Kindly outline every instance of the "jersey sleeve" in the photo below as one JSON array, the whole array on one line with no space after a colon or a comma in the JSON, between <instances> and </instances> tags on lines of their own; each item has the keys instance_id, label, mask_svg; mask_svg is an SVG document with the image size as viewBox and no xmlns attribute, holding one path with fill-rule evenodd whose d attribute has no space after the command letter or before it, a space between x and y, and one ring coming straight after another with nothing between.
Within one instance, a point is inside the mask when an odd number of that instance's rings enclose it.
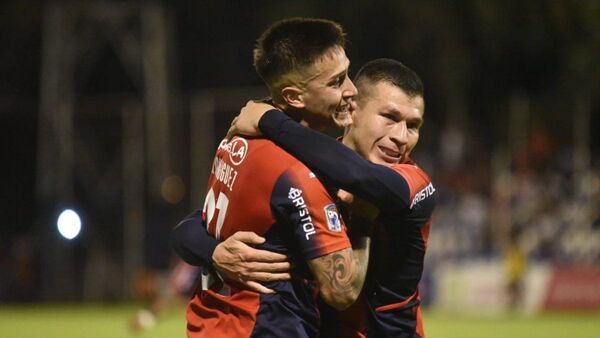
<instances>
[{"instance_id":1,"label":"jersey sleeve","mask_svg":"<svg viewBox=\"0 0 600 338\"><path fill-rule=\"evenodd\" d=\"M300 171L296 166L282 174L276 182L271 200L276 216L281 223L291 227L287 232L291 234L292 240L296 242L302 255L307 261L327 254L351 247L350 241L346 233L346 227L334 201L322 184L307 168L302 165Z\"/></svg>"},{"instance_id":2,"label":"jersey sleeve","mask_svg":"<svg viewBox=\"0 0 600 338\"><path fill-rule=\"evenodd\" d=\"M278 110L273 109L264 114L259 123L260 130L267 137L301 161L327 183L348 191L367 200L375 205L382 211L394 213L405 210L409 203L409 188L405 179L386 166L374 164L363 158L355 152L329 136L302 126Z\"/></svg>"},{"instance_id":3,"label":"jersey sleeve","mask_svg":"<svg viewBox=\"0 0 600 338\"><path fill-rule=\"evenodd\" d=\"M202 210L199 209L193 212L180 222L170 233L170 242L172 247L179 257L189 264L198 266L202 266L212 270L212 255L218 243L217 239L208 233L206 226L202 218Z\"/></svg>"},{"instance_id":4,"label":"jersey sleeve","mask_svg":"<svg viewBox=\"0 0 600 338\"><path fill-rule=\"evenodd\" d=\"M407 183L409 189L410 203L409 207L411 208L416 203L434 194L436 190L429 176L420 168L416 165L412 164L398 164L390 168L400 176L402 176Z\"/></svg>"}]
</instances>

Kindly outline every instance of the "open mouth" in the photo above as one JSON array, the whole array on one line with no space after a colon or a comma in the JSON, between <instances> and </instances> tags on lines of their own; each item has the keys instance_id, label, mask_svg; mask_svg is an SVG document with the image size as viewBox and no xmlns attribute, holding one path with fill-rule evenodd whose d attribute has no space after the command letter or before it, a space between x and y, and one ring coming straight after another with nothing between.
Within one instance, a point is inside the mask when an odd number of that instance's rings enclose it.
<instances>
[{"instance_id":1,"label":"open mouth","mask_svg":"<svg viewBox=\"0 0 600 338\"><path fill-rule=\"evenodd\" d=\"M350 114L350 110L351 104L340 105L336 110L335 113L336 116L343 116L348 115Z\"/></svg>"},{"instance_id":2,"label":"open mouth","mask_svg":"<svg viewBox=\"0 0 600 338\"><path fill-rule=\"evenodd\" d=\"M337 108L334 113L334 120L336 120L336 125L337 123L339 127L344 127L352 123L352 119L351 112L353 109L351 102L346 104L342 105Z\"/></svg>"},{"instance_id":3,"label":"open mouth","mask_svg":"<svg viewBox=\"0 0 600 338\"><path fill-rule=\"evenodd\" d=\"M402 155L399 151L393 150L385 147L379 146L377 147L379 148L382 159L386 162L393 163L399 163L401 159Z\"/></svg>"}]
</instances>

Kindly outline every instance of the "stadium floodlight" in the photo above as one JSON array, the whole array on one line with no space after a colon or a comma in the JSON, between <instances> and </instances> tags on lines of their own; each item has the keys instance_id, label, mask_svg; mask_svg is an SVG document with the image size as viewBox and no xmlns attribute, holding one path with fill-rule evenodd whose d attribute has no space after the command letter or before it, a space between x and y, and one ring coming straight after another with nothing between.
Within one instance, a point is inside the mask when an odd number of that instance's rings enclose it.
<instances>
[{"instance_id":1,"label":"stadium floodlight","mask_svg":"<svg viewBox=\"0 0 600 338\"><path fill-rule=\"evenodd\" d=\"M60 234L66 239L71 240L78 236L80 232L81 228L81 220L78 214L74 210L70 209L64 209L60 214L57 221L57 227Z\"/></svg>"}]
</instances>

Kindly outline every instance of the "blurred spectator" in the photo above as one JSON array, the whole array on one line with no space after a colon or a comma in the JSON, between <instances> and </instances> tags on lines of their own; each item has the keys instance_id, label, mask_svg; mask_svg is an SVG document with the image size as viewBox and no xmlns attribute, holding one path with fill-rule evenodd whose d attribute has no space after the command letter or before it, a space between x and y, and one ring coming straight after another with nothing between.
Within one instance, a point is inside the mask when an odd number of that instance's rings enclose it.
<instances>
[{"instance_id":1,"label":"blurred spectator","mask_svg":"<svg viewBox=\"0 0 600 338\"><path fill-rule=\"evenodd\" d=\"M129 323L132 330L136 332L153 328L161 318L163 314L174 308L183 308L185 304L189 299L200 273L200 268L196 266L192 266L177 258L167 275L148 270L142 270L135 279L134 286L134 293L137 298L143 301L146 305L138 310L135 315L131 318Z\"/></svg>"},{"instance_id":2,"label":"blurred spectator","mask_svg":"<svg viewBox=\"0 0 600 338\"><path fill-rule=\"evenodd\" d=\"M527 266L527 258L525 253L522 248L520 241L519 230L512 228L509 238L509 242L505 250L504 262L506 278L507 293L509 297L509 307L514 310L519 308L522 304L522 296L523 280Z\"/></svg>"}]
</instances>

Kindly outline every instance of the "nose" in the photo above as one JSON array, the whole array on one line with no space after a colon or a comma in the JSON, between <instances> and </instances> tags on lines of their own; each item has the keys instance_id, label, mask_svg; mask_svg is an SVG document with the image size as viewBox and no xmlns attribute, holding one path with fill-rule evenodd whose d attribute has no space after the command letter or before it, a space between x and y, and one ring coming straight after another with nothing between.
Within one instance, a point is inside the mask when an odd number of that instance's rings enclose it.
<instances>
[{"instance_id":1,"label":"nose","mask_svg":"<svg viewBox=\"0 0 600 338\"><path fill-rule=\"evenodd\" d=\"M357 95L357 89L354 84L350 78L351 77L346 77L345 82L344 80L344 85L342 93L344 99L351 98L352 98Z\"/></svg>"},{"instance_id":2,"label":"nose","mask_svg":"<svg viewBox=\"0 0 600 338\"><path fill-rule=\"evenodd\" d=\"M406 121L401 121L397 123L396 123L392 129L390 131L390 139L400 148L407 144L408 142L408 131Z\"/></svg>"}]
</instances>

